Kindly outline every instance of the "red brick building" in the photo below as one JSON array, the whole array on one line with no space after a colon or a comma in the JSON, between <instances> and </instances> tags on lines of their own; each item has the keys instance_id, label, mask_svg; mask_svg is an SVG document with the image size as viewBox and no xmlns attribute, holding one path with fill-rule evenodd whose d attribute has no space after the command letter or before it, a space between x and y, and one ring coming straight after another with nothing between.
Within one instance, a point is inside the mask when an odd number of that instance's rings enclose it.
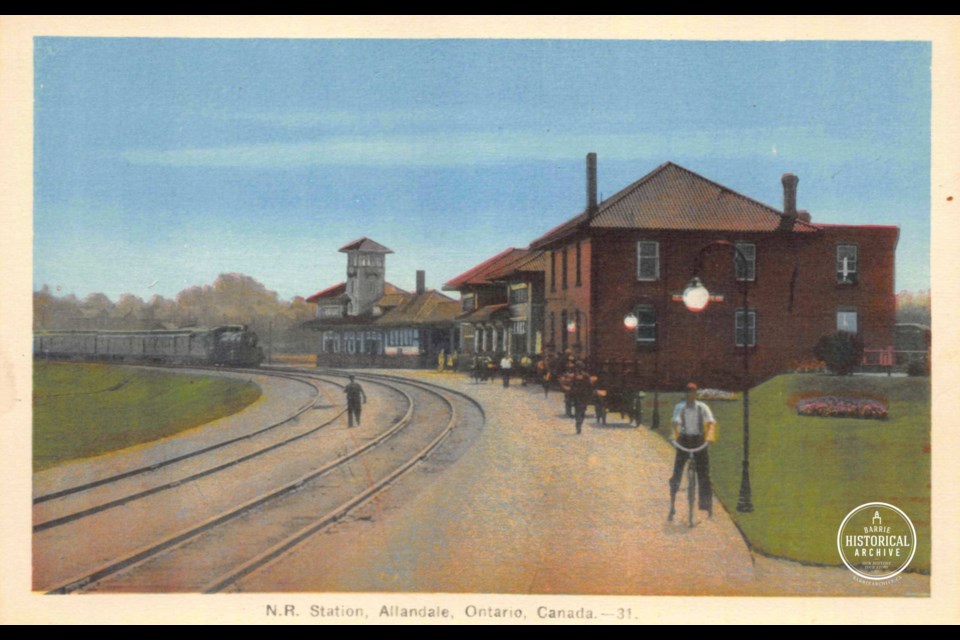
<instances>
[{"instance_id":1,"label":"red brick building","mask_svg":"<svg viewBox=\"0 0 960 640\"><path fill-rule=\"evenodd\" d=\"M643 388L675 388L692 379L709 386L737 389L743 380L743 349L749 349L751 384L787 370L809 354L822 336L842 331L858 334L867 349L886 349L895 343L894 257L899 231L897 227L817 224L796 207L796 177L784 175L784 211L767 206L672 163L664 164L603 202L596 200L596 157L590 153L587 165L587 205L583 212L531 243L530 250L544 252L545 284L544 343L548 350L574 349L596 372L622 375ZM714 297L704 310L692 313L679 298L696 274ZM636 328L628 329L624 322L629 313L636 319ZM743 286L748 293L748 310L743 309Z\"/></svg>"}]
</instances>

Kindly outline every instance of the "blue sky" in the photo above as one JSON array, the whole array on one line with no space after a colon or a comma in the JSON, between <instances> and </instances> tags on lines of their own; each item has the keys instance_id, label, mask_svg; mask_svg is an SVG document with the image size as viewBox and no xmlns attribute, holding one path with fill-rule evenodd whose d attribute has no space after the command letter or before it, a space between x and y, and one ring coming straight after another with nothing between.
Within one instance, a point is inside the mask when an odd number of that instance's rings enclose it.
<instances>
[{"instance_id":1,"label":"blue sky","mask_svg":"<svg viewBox=\"0 0 960 640\"><path fill-rule=\"evenodd\" d=\"M917 42L736 42L519 40L238 40L39 38L35 40L35 288L47 284L61 292L172 296L187 286L210 283L222 272L246 272L286 298L309 294L343 279L346 261L336 248L364 234L395 250L387 261L388 281L412 289L415 269L425 269L432 288L509 246L521 246L580 211L584 203L584 155L598 152L599 190L607 197L668 159L773 207L782 203L781 173L799 175L798 206L811 212L815 222L900 225L896 289L929 289L930 133L930 45Z\"/></svg>"}]
</instances>

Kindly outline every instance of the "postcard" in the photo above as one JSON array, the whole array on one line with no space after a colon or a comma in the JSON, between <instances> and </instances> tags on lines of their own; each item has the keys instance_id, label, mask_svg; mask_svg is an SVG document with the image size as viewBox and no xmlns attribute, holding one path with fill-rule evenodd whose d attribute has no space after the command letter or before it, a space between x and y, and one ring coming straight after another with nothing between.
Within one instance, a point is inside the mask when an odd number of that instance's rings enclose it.
<instances>
[{"instance_id":1,"label":"postcard","mask_svg":"<svg viewBox=\"0 0 960 640\"><path fill-rule=\"evenodd\" d=\"M956 19L418 17L2 19L5 134L4 334L0 354L6 447L2 620L13 622L202 622L272 624L642 624L654 622L956 622L957 508L950 409L955 191Z\"/></svg>"}]
</instances>

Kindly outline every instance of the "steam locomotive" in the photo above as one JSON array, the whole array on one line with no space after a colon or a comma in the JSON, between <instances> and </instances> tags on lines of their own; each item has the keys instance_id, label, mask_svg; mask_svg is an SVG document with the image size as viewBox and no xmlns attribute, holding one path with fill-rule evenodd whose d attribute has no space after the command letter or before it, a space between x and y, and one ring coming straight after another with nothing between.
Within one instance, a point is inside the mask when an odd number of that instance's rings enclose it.
<instances>
[{"instance_id":1,"label":"steam locomotive","mask_svg":"<svg viewBox=\"0 0 960 640\"><path fill-rule=\"evenodd\" d=\"M247 329L246 325L226 325L213 328L189 328L153 331L78 331L36 332L33 338L33 353L35 358L94 360L175 364L242 366L259 366L264 358L256 333Z\"/></svg>"}]
</instances>

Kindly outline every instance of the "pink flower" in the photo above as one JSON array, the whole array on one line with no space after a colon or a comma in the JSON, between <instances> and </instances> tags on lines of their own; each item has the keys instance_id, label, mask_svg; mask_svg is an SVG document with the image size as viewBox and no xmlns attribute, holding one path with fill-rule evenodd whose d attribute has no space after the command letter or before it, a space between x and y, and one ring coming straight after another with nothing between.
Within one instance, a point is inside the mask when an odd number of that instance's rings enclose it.
<instances>
[{"instance_id":1,"label":"pink flower","mask_svg":"<svg viewBox=\"0 0 960 640\"><path fill-rule=\"evenodd\" d=\"M887 406L879 401L867 398L840 397L834 396L826 396L799 401L796 406L799 415L804 415L828 417L849 417L875 419L883 419L888 417Z\"/></svg>"}]
</instances>

